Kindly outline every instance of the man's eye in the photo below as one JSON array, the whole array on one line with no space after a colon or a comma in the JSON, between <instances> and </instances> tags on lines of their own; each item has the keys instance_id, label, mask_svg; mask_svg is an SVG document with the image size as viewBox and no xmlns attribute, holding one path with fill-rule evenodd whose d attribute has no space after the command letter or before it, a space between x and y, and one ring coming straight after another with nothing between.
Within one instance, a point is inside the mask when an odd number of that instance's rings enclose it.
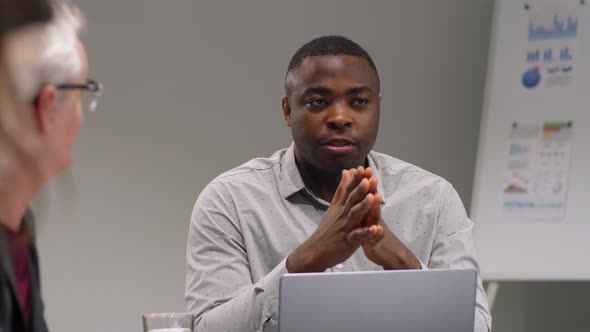
<instances>
[{"instance_id":1,"label":"man's eye","mask_svg":"<svg viewBox=\"0 0 590 332\"><path fill-rule=\"evenodd\" d=\"M364 98L356 98L355 100L354 98L353 104L356 105L364 105L368 104L369 100Z\"/></svg>"},{"instance_id":2,"label":"man's eye","mask_svg":"<svg viewBox=\"0 0 590 332\"><path fill-rule=\"evenodd\" d=\"M307 106L322 106L326 105L326 101L322 99L313 99L315 100L311 100L306 103Z\"/></svg>"}]
</instances>

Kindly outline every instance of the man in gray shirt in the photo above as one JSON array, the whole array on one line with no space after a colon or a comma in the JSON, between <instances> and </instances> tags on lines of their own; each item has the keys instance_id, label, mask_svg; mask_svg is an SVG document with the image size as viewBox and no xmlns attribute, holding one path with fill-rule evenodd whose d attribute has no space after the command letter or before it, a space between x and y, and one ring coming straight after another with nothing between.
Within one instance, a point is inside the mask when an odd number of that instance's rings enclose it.
<instances>
[{"instance_id":1,"label":"man in gray shirt","mask_svg":"<svg viewBox=\"0 0 590 332\"><path fill-rule=\"evenodd\" d=\"M290 62L285 82L285 96L282 103L286 123L291 128L294 143L288 148L278 151L269 158L254 159L217 177L203 191L197 200L192 214L187 249L186 307L188 311L196 315L196 331L278 331L279 277L288 272L351 271L442 268L478 268L474 253L471 223L454 188L444 179L395 158L372 151L378 131L380 96L380 83L377 70L370 56L358 45L345 37L327 36L312 40L297 51ZM490 331L491 319L485 294L479 278L475 314L475 332Z\"/></svg>"}]
</instances>

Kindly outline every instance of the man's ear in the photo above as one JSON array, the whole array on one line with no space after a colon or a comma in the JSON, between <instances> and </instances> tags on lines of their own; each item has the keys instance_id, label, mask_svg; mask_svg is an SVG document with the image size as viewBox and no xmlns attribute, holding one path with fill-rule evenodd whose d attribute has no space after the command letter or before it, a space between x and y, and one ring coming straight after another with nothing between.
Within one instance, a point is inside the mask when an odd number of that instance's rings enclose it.
<instances>
[{"instance_id":1,"label":"man's ear","mask_svg":"<svg viewBox=\"0 0 590 332\"><path fill-rule=\"evenodd\" d=\"M286 96L282 98L282 106L284 117L286 122L289 127L291 126L291 110L288 99Z\"/></svg>"},{"instance_id":2,"label":"man's ear","mask_svg":"<svg viewBox=\"0 0 590 332\"><path fill-rule=\"evenodd\" d=\"M57 99L57 91L55 87L51 85L45 85L42 89L35 101L35 121L39 130L43 133L46 133L55 120L56 112L55 106Z\"/></svg>"}]
</instances>

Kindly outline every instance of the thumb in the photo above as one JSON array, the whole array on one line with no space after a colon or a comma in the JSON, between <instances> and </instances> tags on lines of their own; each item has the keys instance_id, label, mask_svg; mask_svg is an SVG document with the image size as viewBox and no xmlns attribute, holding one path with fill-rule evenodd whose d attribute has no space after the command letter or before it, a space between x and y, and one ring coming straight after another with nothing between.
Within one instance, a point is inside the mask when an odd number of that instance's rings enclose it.
<instances>
[{"instance_id":1,"label":"thumb","mask_svg":"<svg viewBox=\"0 0 590 332\"><path fill-rule=\"evenodd\" d=\"M382 226L380 225L374 225L370 227L376 227L375 235L366 239L362 244L364 245L362 246L367 246L370 248L377 244L384 236L384 230Z\"/></svg>"},{"instance_id":2,"label":"thumb","mask_svg":"<svg viewBox=\"0 0 590 332\"><path fill-rule=\"evenodd\" d=\"M347 239L348 243L352 246L357 247L361 245L366 241L368 241L377 235L381 226L373 225L369 227L357 228L352 231L347 235Z\"/></svg>"}]
</instances>

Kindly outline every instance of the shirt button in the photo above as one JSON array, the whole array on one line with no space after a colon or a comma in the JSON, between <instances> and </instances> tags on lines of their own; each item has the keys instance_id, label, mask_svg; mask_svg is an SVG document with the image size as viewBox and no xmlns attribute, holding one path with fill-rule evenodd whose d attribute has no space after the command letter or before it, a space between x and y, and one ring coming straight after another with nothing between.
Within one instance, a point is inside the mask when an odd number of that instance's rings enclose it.
<instances>
[{"instance_id":1,"label":"shirt button","mask_svg":"<svg viewBox=\"0 0 590 332\"><path fill-rule=\"evenodd\" d=\"M343 264L338 264L336 267L340 270L344 269L343 268Z\"/></svg>"}]
</instances>

